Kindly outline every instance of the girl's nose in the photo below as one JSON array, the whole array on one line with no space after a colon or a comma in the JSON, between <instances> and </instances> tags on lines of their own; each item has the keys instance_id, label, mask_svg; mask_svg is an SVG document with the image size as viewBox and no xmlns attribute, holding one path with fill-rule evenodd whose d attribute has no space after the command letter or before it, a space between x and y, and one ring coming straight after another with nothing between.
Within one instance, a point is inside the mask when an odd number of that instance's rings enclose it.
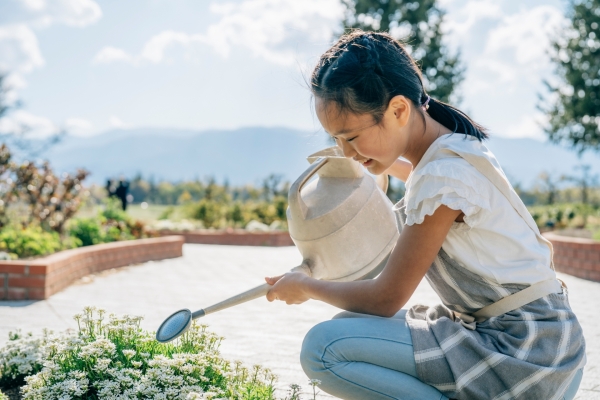
<instances>
[{"instance_id":1,"label":"girl's nose","mask_svg":"<svg viewBox=\"0 0 600 400\"><path fill-rule=\"evenodd\" d=\"M338 142L338 146L341 148L343 153L346 158L353 158L357 153L349 143L343 139L340 139L336 142Z\"/></svg>"}]
</instances>

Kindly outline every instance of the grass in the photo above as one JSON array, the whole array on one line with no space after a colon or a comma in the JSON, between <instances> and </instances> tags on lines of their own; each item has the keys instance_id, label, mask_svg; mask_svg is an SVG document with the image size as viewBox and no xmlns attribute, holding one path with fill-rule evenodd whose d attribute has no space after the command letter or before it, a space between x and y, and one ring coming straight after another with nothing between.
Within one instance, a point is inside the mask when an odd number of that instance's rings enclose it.
<instances>
[{"instance_id":1,"label":"grass","mask_svg":"<svg viewBox=\"0 0 600 400\"><path fill-rule=\"evenodd\" d=\"M179 221L184 218L182 207L177 205L155 205L149 204L145 209L139 204L129 204L127 210L128 214L135 219L148 223L154 222L160 219L167 214L169 214L168 219L172 221ZM101 206L97 205L90 205L81 208L74 217L84 217L86 218L95 216Z\"/></svg>"}]
</instances>

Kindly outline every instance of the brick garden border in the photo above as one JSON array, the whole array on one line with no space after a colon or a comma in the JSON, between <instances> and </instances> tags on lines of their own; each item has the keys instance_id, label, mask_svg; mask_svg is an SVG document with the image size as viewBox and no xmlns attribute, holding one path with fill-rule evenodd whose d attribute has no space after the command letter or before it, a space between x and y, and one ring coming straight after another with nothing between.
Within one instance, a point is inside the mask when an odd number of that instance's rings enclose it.
<instances>
[{"instance_id":1,"label":"brick garden border","mask_svg":"<svg viewBox=\"0 0 600 400\"><path fill-rule=\"evenodd\" d=\"M174 258L182 256L182 247L184 243L184 236L166 236L164 237L117 242L84 247L63 251L41 258L30 260L0 261L0 300L40 300L45 299L68 286L78 279L89 274L109 269L156 260Z\"/></svg>"},{"instance_id":2,"label":"brick garden border","mask_svg":"<svg viewBox=\"0 0 600 400\"><path fill-rule=\"evenodd\" d=\"M246 246L270 246L274 247L289 246L295 245L288 232L284 231L258 232L250 232L240 229L229 229L221 231L172 231L166 230L156 231L153 233L160 236L179 235L184 237L186 243L201 244L231 245Z\"/></svg>"},{"instance_id":3,"label":"brick garden border","mask_svg":"<svg viewBox=\"0 0 600 400\"><path fill-rule=\"evenodd\" d=\"M552 242L554 249L554 261L556 270L562 272L578 277L599 282L600 282L600 241L589 239L565 236L548 232L543 235Z\"/></svg>"}]
</instances>

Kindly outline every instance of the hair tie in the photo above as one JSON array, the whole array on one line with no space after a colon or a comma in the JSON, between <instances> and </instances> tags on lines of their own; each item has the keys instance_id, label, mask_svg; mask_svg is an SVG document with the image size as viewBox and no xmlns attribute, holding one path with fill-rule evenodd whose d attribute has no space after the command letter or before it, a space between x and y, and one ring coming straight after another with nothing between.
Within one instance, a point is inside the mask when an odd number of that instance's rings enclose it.
<instances>
[{"instance_id":1,"label":"hair tie","mask_svg":"<svg viewBox=\"0 0 600 400\"><path fill-rule=\"evenodd\" d=\"M427 94L427 98L426 101L422 104L421 108L422 107L424 111L427 111L429 107L429 104L428 104L431 99L432 98L428 95Z\"/></svg>"}]
</instances>

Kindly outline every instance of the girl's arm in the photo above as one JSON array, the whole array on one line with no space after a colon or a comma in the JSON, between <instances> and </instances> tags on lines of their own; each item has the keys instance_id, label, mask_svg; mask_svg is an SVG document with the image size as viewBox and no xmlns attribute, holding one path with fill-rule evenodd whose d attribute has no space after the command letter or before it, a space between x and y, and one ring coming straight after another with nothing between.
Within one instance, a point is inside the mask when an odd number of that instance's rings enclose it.
<instances>
[{"instance_id":1,"label":"girl's arm","mask_svg":"<svg viewBox=\"0 0 600 400\"><path fill-rule=\"evenodd\" d=\"M394 177L404 182L408 179L408 177L412 171L413 166L410 162L398 159L385 171L385 173Z\"/></svg>"},{"instance_id":2,"label":"girl's arm","mask_svg":"<svg viewBox=\"0 0 600 400\"><path fill-rule=\"evenodd\" d=\"M461 214L461 210L454 210L442 205L430 216L426 216L423 223L410 226L405 226L393 251L383 271L376 279L352 282L330 282L313 279L300 272L289 273L279 277L266 278L267 283L274 285L267 295L269 302L277 299L292 304L298 304L310 299L320 300L345 310L387 317L391 317L405 305L433 262L454 220Z\"/></svg>"}]
</instances>

